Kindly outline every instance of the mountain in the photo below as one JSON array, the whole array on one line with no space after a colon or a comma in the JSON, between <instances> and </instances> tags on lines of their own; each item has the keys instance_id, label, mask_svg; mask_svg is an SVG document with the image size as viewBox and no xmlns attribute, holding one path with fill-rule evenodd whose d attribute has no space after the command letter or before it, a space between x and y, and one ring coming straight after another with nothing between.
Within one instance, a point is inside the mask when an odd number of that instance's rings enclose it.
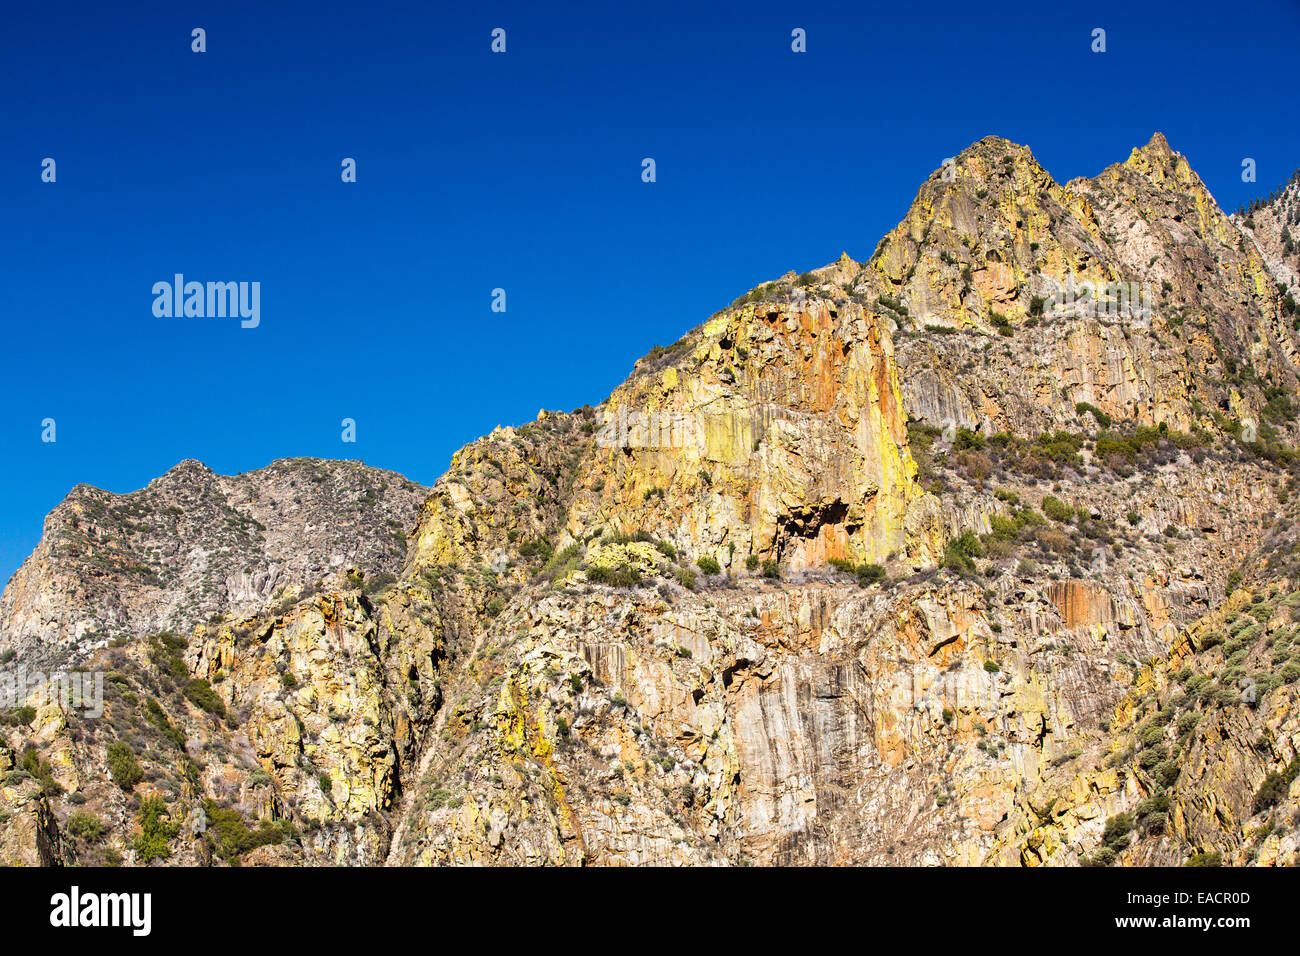
<instances>
[{"instance_id":1,"label":"mountain","mask_svg":"<svg viewBox=\"0 0 1300 956\"><path fill-rule=\"evenodd\" d=\"M1294 323L1300 320L1294 303L1300 294L1300 169L1287 183L1266 200L1258 200L1231 217L1250 239L1264 258L1278 283L1280 293L1291 296L1291 302L1284 306L1284 314Z\"/></svg>"},{"instance_id":2,"label":"mountain","mask_svg":"<svg viewBox=\"0 0 1300 956\"><path fill-rule=\"evenodd\" d=\"M274 583L190 609L167 577L149 602L125 598L120 576L91 602L49 570L57 559L90 565L101 537L57 541L62 516L4 594L4 622L40 620L39 647L62 649L87 607L128 609L119 640L68 659L105 679L102 717L54 702L12 711L0 757L0 861L312 864L668 864L1143 865L1296 863L1300 820L1300 562L1296 534L1297 331L1288 317L1285 264L1248 225L1224 215L1187 162L1159 135L1095 177L1057 185L1026 148L989 136L938 169L871 257L763 282L672 345L651 351L604 403L495 431L460 450L431 490L389 486L354 526L375 541L418 492L400 571L388 581L379 554L317 544L280 604ZM284 531L281 507L253 516L285 539L273 561L291 563L304 528L337 522L337 496L304 497L302 524ZM185 541L208 554L235 533L215 506Z\"/></svg>"},{"instance_id":3,"label":"mountain","mask_svg":"<svg viewBox=\"0 0 1300 956\"><path fill-rule=\"evenodd\" d=\"M140 491L119 495L80 484L47 516L40 544L11 580L0 598L0 636L21 662L67 664L110 642L170 629L187 631L210 616L264 607L274 599L289 599L328 574L354 565L389 574L400 570L405 554L405 534L427 490L394 473L351 462L285 458L259 470L232 477L219 476L197 461L184 461Z\"/></svg>"}]
</instances>

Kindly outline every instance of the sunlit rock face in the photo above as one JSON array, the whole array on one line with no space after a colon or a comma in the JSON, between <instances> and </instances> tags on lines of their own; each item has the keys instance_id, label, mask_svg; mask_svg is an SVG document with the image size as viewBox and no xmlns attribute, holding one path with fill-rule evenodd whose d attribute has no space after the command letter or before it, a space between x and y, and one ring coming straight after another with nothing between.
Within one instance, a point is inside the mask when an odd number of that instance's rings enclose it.
<instances>
[{"instance_id":1,"label":"sunlit rock face","mask_svg":"<svg viewBox=\"0 0 1300 956\"><path fill-rule=\"evenodd\" d=\"M851 258L761 284L670 346L647 354L603 403L496 430L459 451L431 490L351 463L291 462L229 480L189 462L133 497L79 489L47 519L46 538L0 599L10 661L81 663L105 673L102 717L31 693L0 730L0 863L713 865L744 864L1062 865L1295 864L1300 767L1300 559L1296 540L1294 254L1281 230L1296 216L1294 187L1244 217L1225 217L1187 162L1159 136L1098 176L1058 185L1025 148L991 136L962 151L924 182L905 218L862 263ZM143 840L142 800L157 796L175 828Z\"/></svg>"}]
</instances>

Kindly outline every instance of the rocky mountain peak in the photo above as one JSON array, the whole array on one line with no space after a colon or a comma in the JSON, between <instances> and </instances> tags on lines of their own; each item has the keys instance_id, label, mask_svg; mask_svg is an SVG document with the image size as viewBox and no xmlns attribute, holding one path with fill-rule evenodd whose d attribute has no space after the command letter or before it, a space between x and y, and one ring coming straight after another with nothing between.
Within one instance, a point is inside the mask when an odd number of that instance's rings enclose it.
<instances>
[{"instance_id":1,"label":"rocky mountain peak","mask_svg":"<svg viewBox=\"0 0 1300 956\"><path fill-rule=\"evenodd\" d=\"M1167 157L1178 155L1173 151L1164 134L1159 131L1155 131L1146 145L1133 152L1148 155L1159 155Z\"/></svg>"},{"instance_id":2,"label":"rocky mountain peak","mask_svg":"<svg viewBox=\"0 0 1300 956\"><path fill-rule=\"evenodd\" d=\"M405 559L406 536L425 490L399 475L356 463L301 458L279 460L263 469L232 477L220 476L198 460L185 459L138 491L118 495L82 483L46 519L43 539L0 596L0 643L34 660L74 659L89 647L162 629L188 630L210 615L266 605L302 592L330 572L354 565L380 575L396 573Z\"/></svg>"},{"instance_id":3,"label":"rocky mountain peak","mask_svg":"<svg viewBox=\"0 0 1300 956\"><path fill-rule=\"evenodd\" d=\"M1300 332L1287 310L1270 229L1293 213L1290 199L1255 208L1254 226L1224 216L1188 164L1160 136L1094 177L1057 184L1024 147L987 136L923 182L905 217L864 264L848 258L759 285L667 347L653 349L604 402L493 432L459 450L431 490L356 463L288 459L242 476L213 476L195 462L129 496L84 488L49 516L46 537L0 600L6 648L107 670L103 721L54 704L14 711L0 744L0 767L31 766L0 789L0 862L150 862L134 842L130 794L164 793L179 815L214 802L259 835L236 846L186 834L164 848L171 862L392 864L1074 864L1295 863L1300 852L1300 406ZM93 841L69 828L73 805L108 822Z\"/></svg>"}]
</instances>

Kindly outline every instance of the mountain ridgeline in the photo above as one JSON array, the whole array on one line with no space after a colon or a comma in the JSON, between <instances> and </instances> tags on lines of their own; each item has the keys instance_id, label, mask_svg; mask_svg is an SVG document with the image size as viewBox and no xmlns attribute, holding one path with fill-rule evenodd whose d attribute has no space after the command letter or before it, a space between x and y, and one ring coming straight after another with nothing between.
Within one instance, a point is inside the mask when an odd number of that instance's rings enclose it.
<instances>
[{"instance_id":1,"label":"mountain ridgeline","mask_svg":"<svg viewBox=\"0 0 1300 956\"><path fill-rule=\"evenodd\" d=\"M44 539L0 598L0 652L5 666L103 675L100 714L34 684L0 727L0 862L172 865L700 864L1091 865L1296 864L1300 840L1300 543L1297 539L1297 386L1300 374L1295 182L1245 214L1225 216L1185 159L1159 135L1093 178L1057 184L1025 147L989 136L934 172L872 256L765 281L671 345L651 351L603 404L500 429L458 451L431 490L357 463L288 460L230 479L187 461L140 492L119 496L80 486L47 518Z\"/></svg>"}]
</instances>

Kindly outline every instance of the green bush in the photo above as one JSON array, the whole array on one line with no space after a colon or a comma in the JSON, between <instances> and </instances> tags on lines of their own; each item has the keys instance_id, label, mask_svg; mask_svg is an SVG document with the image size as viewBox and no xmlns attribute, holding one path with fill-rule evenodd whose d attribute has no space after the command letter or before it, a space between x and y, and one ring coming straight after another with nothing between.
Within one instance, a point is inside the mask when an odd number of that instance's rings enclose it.
<instances>
[{"instance_id":1,"label":"green bush","mask_svg":"<svg viewBox=\"0 0 1300 956\"><path fill-rule=\"evenodd\" d=\"M111 778L124 791L129 792L143 779L144 775L129 744L118 740L107 747L107 757Z\"/></svg>"},{"instance_id":2,"label":"green bush","mask_svg":"<svg viewBox=\"0 0 1300 956\"><path fill-rule=\"evenodd\" d=\"M1081 859L1082 866L1093 867L1108 867L1112 865L1116 858L1116 854L1114 850L1108 847L1103 847L1090 857Z\"/></svg>"},{"instance_id":3,"label":"green bush","mask_svg":"<svg viewBox=\"0 0 1300 956\"><path fill-rule=\"evenodd\" d=\"M856 570L856 575L860 586L868 586L881 580L885 577L886 573L885 569L882 565L869 563L859 564Z\"/></svg>"},{"instance_id":4,"label":"green bush","mask_svg":"<svg viewBox=\"0 0 1300 956\"><path fill-rule=\"evenodd\" d=\"M878 564L869 563L855 564L849 560L837 558L829 558L828 563L837 569L853 575L857 578L859 586L866 587L886 578L886 569Z\"/></svg>"},{"instance_id":5,"label":"green bush","mask_svg":"<svg viewBox=\"0 0 1300 956\"><path fill-rule=\"evenodd\" d=\"M367 594L372 595L376 594L389 587L397 581L396 575L390 572L380 572L366 579L364 590Z\"/></svg>"},{"instance_id":6,"label":"green bush","mask_svg":"<svg viewBox=\"0 0 1300 956\"><path fill-rule=\"evenodd\" d=\"M1271 808L1279 803L1287 794L1291 784L1300 773L1300 757L1290 763L1282 772L1273 772L1267 775L1256 794L1253 806L1254 813L1260 813Z\"/></svg>"},{"instance_id":7,"label":"green bush","mask_svg":"<svg viewBox=\"0 0 1300 956\"><path fill-rule=\"evenodd\" d=\"M778 562L774 560L769 559L762 562L762 575L767 578L771 578L775 579L780 577L780 567Z\"/></svg>"},{"instance_id":8,"label":"green bush","mask_svg":"<svg viewBox=\"0 0 1300 956\"><path fill-rule=\"evenodd\" d=\"M1161 794L1157 796L1149 798L1140 802L1136 809L1137 816L1141 817L1156 813L1162 814L1168 812L1170 805L1170 798L1166 795Z\"/></svg>"},{"instance_id":9,"label":"green bush","mask_svg":"<svg viewBox=\"0 0 1300 956\"><path fill-rule=\"evenodd\" d=\"M638 569L630 565L623 564L613 568L599 567L586 567L586 573L589 580L593 582L606 584L616 587L635 587L643 583L643 576Z\"/></svg>"},{"instance_id":10,"label":"green bush","mask_svg":"<svg viewBox=\"0 0 1300 956\"><path fill-rule=\"evenodd\" d=\"M541 579L548 580L563 578L572 571L577 569L581 561L581 547L577 544L572 544L553 554L543 567L539 575Z\"/></svg>"},{"instance_id":11,"label":"green bush","mask_svg":"<svg viewBox=\"0 0 1300 956\"><path fill-rule=\"evenodd\" d=\"M72 835L88 842L96 842L103 838L108 832L108 827L98 816L89 812L80 811L71 814L68 819L67 829Z\"/></svg>"},{"instance_id":12,"label":"green bush","mask_svg":"<svg viewBox=\"0 0 1300 956\"><path fill-rule=\"evenodd\" d=\"M1167 754L1167 748L1163 746L1158 746L1143 751L1139 758L1139 766L1145 770L1152 770L1166 758Z\"/></svg>"},{"instance_id":13,"label":"green bush","mask_svg":"<svg viewBox=\"0 0 1300 956\"><path fill-rule=\"evenodd\" d=\"M168 858L171 854L169 843L179 830L179 825L170 821L166 805L162 797L155 794L144 799L137 816L141 829L134 839L133 846L140 861L147 864L155 860Z\"/></svg>"},{"instance_id":14,"label":"green bush","mask_svg":"<svg viewBox=\"0 0 1300 956\"><path fill-rule=\"evenodd\" d=\"M55 795L63 793L62 787L53 779L53 768L47 761L41 760L34 746L29 744L24 751L21 760L21 766L23 771L38 781L43 792L48 795Z\"/></svg>"},{"instance_id":15,"label":"green bush","mask_svg":"<svg viewBox=\"0 0 1300 956\"><path fill-rule=\"evenodd\" d=\"M225 705L206 679L197 679L192 681L185 687L184 696L201 709L218 717L224 719L226 715Z\"/></svg>"},{"instance_id":16,"label":"green bush","mask_svg":"<svg viewBox=\"0 0 1300 956\"><path fill-rule=\"evenodd\" d=\"M1143 746L1154 746L1163 742L1165 736L1163 728L1159 726L1152 726L1143 730L1140 736L1140 741Z\"/></svg>"},{"instance_id":17,"label":"green bush","mask_svg":"<svg viewBox=\"0 0 1300 956\"><path fill-rule=\"evenodd\" d=\"M1184 736L1192 731L1200 721L1201 715L1195 712L1188 712L1180 717L1178 722L1177 729L1179 736Z\"/></svg>"},{"instance_id":18,"label":"green bush","mask_svg":"<svg viewBox=\"0 0 1300 956\"><path fill-rule=\"evenodd\" d=\"M973 573L975 569L973 557L982 557L985 552L982 544L974 532L968 531L945 544L944 561L944 566L961 573Z\"/></svg>"},{"instance_id":19,"label":"green bush","mask_svg":"<svg viewBox=\"0 0 1300 956\"><path fill-rule=\"evenodd\" d=\"M273 785L273 778L269 773L260 767L251 770L248 778L250 786L255 788L260 787L269 787Z\"/></svg>"},{"instance_id":20,"label":"green bush","mask_svg":"<svg viewBox=\"0 0 1300 956\"><path fill-rule=\"evenodd\" d=\"M206 839L220 857L230 862L234 862L245 853L260 846L279 844L294 836L292 824L287 819L275 822L263 820L256 829L250 828L242 813L235 809L222 807L210 799L204 801L204 810L207 820Z\"/></svg>"},{"instance_id":21,"label":"green bush","mask_svg":"<svg viewBox=\"0 0 1300 956\"><path fill-rule=\"evenodd\" d=\"M721 567L718 561L714 557L705 555L698 558L696 563L702 573L709 575L715 575L721 573Z\"/></svg>"},{"instance_id":22,"label":"green bush","mask_svg":"<svg viewBox=\"0 0 1300 956\"><path fill-rule=\"evenodd\" d=\"M152 636L148 639L150 663L177 681L185 680L188 676L188 671L180 652L187 646L187 639L169 632L161 632Z\"/></svg>"},{"instance_id":23,"label":"green bush","mask_svg":"<svg viewBox=\"0 0 1300 956\"><path fill-rule=\"evenodd\" d=\"M156 699L150 698L145 705L145 716L160 732L162 736L180 750L185 751L185 738L183 733L172 724Z\"/></svg>"},{"instance_id":24,"label":"green bush","mask_svg":"<svg viewBox=\"0 0 1300 956\"><path fill-rule=\"evenodd\" d=\"M746 566L747 570L752 571L756 570L760 564L760 560L755 554L749 554L746 559Z\"/></svg>"},{"instance_id":25,"label":"green bush","mask_svg":"<svg viewBox=\"0 0 1300 956\"><path fill-rule=\"evenodd\" d=\"M542 539L526 540L520 544L518 550L521 557L530 558L539 558L544 562L549 561L554 554L554 548L549 542Z\"/></svg>"},{"instance_id":26,"label":"green bush","mask_svg":"<svg viewBox=\"0 0 1300 956\"><path fill-rule=\"evenodd\" d=\"M1075 405L1076 413L1081 415L1089 412L1103 429L1110 429L1113 420L1110 415L1101 411L1090 403L1080 402Z\"/></svg>"},{"instance_id":27,"label":"green bush","mask_svg":"<svg viewBox=\"0 0 1300 956\"><path fill-rule=\"evenodd\" d=\"M1142 463L1149 465L1164 459L1160 452L1162 445L1189 451L1212 444L1212 436L1202 431L1183 432L1171 431L1165 424L1158 426L1138 426L1129 433L1103 431L1097 434L1094 444L1094 458L1100 463L1132 465Z\"/></svg>"},{"instance_id":28,"label":"green bush","mask_svg":"<svg viewBox=\"0 0 1300 956\"><path fill-rule=\"evenodd\" d=\"M1042 512L1050 519L1060 522L1066 522L1072 519L1075 513L1073 509L1055 496L1047 495L1042 501Z\"/></svg>"},{"instance_id":29,"label":"green bush","mask_svg":"<svg viewBox=\"0 0 1300 956\"><path fill-rule=\"evenodd\" d=\"M1102 840L1105 846L1117 851L1128 845L1130 832L1134 829L1135 822L1131 814L1121 813L1109 818L1105 825Z\"/></svg>"},{"instance_id":30,"label":"green bush","mask_svg":"<svg viewBox=\"0 0 1300 956\"><path fill-rule=\"evenodd\" d=\"M1032 536L1029 530L1042 526L1046 521L1039 513L1031 509L1021 509L1017 508L1008 516L995 514L990 516L990 533L980 539L991 556L998 557L1010 556L1016 542L1029 540Z\"/></svg>"}]
</instances>

